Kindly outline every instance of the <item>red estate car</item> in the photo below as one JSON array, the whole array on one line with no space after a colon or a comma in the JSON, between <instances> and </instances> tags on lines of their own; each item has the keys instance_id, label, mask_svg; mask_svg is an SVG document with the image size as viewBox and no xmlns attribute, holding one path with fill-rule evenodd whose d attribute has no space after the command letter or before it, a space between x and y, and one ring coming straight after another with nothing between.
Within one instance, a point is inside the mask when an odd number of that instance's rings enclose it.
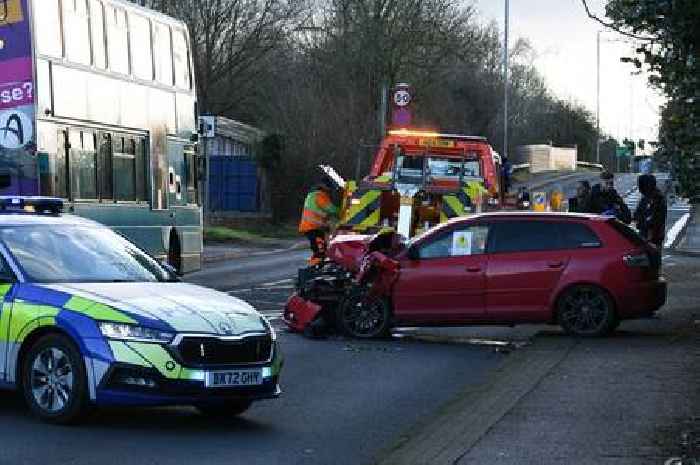
<instances>
[{"instance_id":1,"label":"red estate car","mask_svg":"<svg viewBox=\"0 0 700 465\"><path fill-rule=\"evenodd\" d=\"M545 323L560 324L567 333L583 336L604 335L615 329L621 320L650 316L666 303L667 285L660 273L661 255L632 229L612 218L592 215L549 213L486 213L455 220L437 227L403 245L394 238L381 240L364 236L339 238L330 245L328 266L301 277L297 292L288 302L284 318L291 328L300 329L317 313L333 320L344 332L357 337L374 337L387 334L391 326Z\"/></svg>"}]
</instances>

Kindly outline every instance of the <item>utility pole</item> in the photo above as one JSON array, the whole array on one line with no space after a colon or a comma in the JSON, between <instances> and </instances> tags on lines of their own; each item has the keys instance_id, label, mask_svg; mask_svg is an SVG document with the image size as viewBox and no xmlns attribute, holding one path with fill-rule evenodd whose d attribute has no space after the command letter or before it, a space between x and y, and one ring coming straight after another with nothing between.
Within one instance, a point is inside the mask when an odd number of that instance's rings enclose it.
<instances>
[{"instance_id":1,"label":"utility pole","mask_svg":"<svg viewBox=\"0 0 700 465\"><path fill-rule=\"evenodd\" d=\"M505 20L504 43L504 134L503 157L508 159L508 139L509 103L508 99L509 75L509 0L505 0Z\"/></svg>"},{"instance_id":2,"label":"utility pole","mask_svg":"<svg viewBox=\"0 0 700 465\"><path fill-rule=\"evenodd\" d=\"M387 121L388 105L388 87L385 81L381 84L380 107L380 111L378 116L379 136L380 141L386 134Z\"/></svg>"},{"instance_id":3,"label":"utility pole","mask_svg":"<svg viewBox=\"0 0 700 465\"><path fill-rule=\"evenodd\" d=\"M635 94L634 83L635 85L634 77L634 73L630 73L630 111L629 109L630 117L630 131L629 136L632 141L633 145L632 152L630 156L629 164L628 168L630 173L634 171L633 169L636 151L637 151L637 145L635 137L635 102L634 103ZM634 56L635 47L633 43L632 48L632 56Z\"/></svg>"},{"instance_id":4,"label":"utility pole","mask_svg":"<svg viewBox=\"0 0 700 465\"><path fill-rule=\"evenodd\" d=\"M597 76L596 99L596 163L600 165L600 141L601 137L600 130L600 83L601 79L600 74L600 57L601 35L601 31L597 31Z\"/></svg>"}]
</instances>

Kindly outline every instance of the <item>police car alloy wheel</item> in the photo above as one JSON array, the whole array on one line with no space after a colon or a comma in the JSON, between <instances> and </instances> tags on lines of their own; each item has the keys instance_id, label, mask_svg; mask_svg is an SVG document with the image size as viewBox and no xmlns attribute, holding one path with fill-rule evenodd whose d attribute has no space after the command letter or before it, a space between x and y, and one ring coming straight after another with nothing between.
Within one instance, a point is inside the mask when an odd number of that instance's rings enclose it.
<instances>
[{"instance_id":1,"label":"police car alloy wheel","mask_svg":"<svg viewBox=\"0 0 700 465\"><path fill-rule=\"evenodd\" d=\"M52 334L39 339L29 350L24 358L22 367L23 377L22 389L28 405L33 413L43 420L54 423L65 424L76 421L85 413L87 406L86 374L83 362L75 345L65 336L58 334Z\"/></svg>"}]
</instances>

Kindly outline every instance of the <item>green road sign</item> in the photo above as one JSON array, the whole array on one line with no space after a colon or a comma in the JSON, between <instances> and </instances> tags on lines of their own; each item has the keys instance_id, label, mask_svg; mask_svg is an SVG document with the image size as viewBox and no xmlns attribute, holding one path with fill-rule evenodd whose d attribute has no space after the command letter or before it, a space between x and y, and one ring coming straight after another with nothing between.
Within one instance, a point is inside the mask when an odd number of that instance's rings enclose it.
<instances>
[{"instance_id":1,"label":"green road sign","mask_svg":"<svg viewBox=\"0 0 700 465\"><path fill-rule=\"evenodd\" d=\"M626 157L630 155L630 148L626 146L621 146L616 148L616 156L619 157Z\"/></svg>"}]
</instances>

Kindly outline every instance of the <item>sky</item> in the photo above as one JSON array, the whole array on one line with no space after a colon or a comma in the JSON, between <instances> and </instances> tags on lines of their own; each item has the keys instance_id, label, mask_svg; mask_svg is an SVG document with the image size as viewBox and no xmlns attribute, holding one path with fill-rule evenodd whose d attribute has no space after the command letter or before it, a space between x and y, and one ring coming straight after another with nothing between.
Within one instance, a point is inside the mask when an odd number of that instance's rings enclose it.
<instances>
[{"instance_id":1,"label":"sky","mask_svg":"<svg viewBox=\"0 0 700 465\"><path fill-rule=\"evenodd\" d=\"M628 137L638 140L655 141L658 134L659 108L665 100L658 92L649 88L646 74L631 76L634 66L620 62L620 56L630 56L633 44L620 42L629 39L605 28L587 17L581 0L510 0L510 45L521 37L529 40L536 52L534 64L543 75L554 94L561 98L582 104L595 115L596 105L596 31L603 31L601 38L601 68L600 109L601 131L620 139ZM503 31L505 8L505 0L466 0L476 7L484 22L496 21ZM593 11L604 17L605 0L588 0L589 5Z\"/></svg>"}]
</instances>

